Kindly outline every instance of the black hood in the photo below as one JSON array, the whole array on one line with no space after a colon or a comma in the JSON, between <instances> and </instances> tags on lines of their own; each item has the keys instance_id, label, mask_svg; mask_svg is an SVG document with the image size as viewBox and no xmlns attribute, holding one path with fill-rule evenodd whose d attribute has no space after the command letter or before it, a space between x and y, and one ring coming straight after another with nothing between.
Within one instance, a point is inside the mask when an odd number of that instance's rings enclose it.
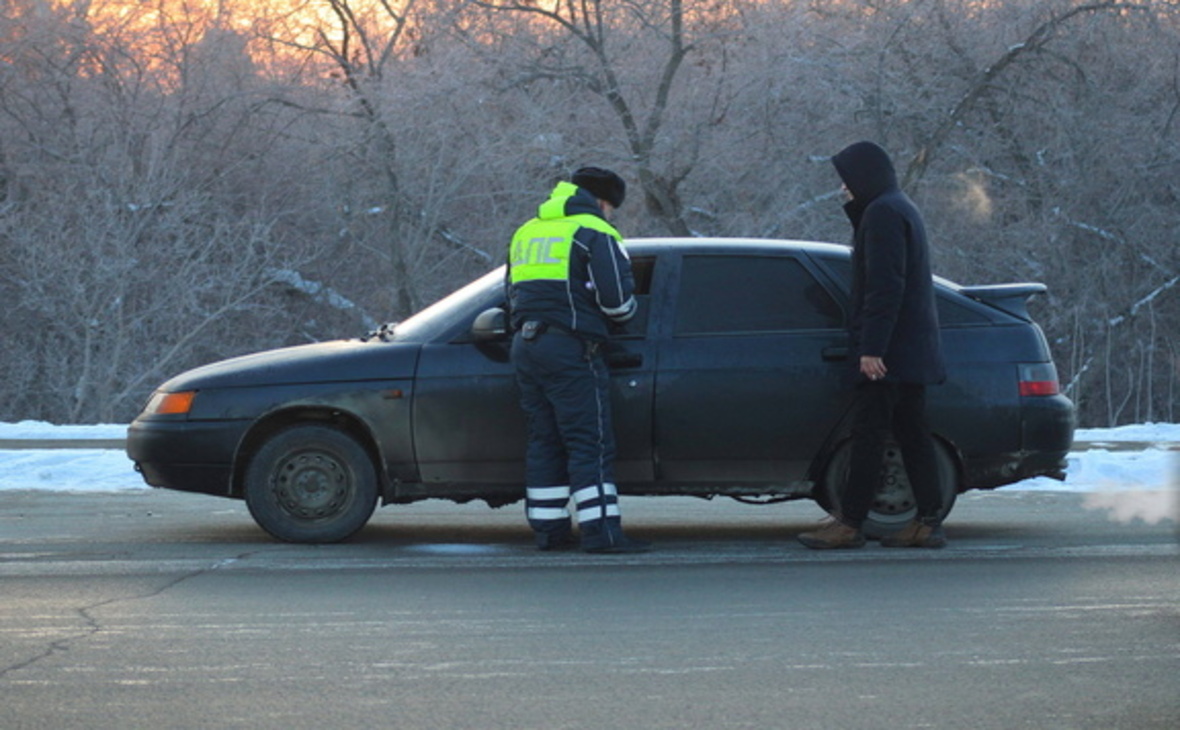
<instances>
[{"instance_id":1,"label":"black hood","mask_svg":"<svg viewBox=\"0 0 1180 730\"><path fill-rule=\"evenodd\" d=\"M897 176L892 161L884 149L872 142L862 141L850 145L832 157L832 162L845 185L852 194L855 201L863 205L870 202L884 193L898 188Z\"/></svg>"},{"instance_id":2,"label":"black hood","mask_svg":"<svg viewBox=\"0 0 1180 730\"><path fill-rule=\"evenodd\" d=\"M160 386L160 390L169 392L223 388L404 379L414 377L420 345L401 343L364 342L356 340L339 340L270 350L242 356L210 364L179 374Z\"/></svg>"}]
</instances>

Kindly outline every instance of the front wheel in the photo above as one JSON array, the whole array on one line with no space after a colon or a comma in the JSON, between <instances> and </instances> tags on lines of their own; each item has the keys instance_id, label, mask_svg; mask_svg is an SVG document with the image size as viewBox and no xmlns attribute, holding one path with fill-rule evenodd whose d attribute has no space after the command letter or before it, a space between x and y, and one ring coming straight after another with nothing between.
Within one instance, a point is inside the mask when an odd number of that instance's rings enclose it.
<instances>
[{"instance_id":1,"label":"front wheel","mask_svg":"<svg viewBox=\"0 0 1180 730\"><path fill-rule=\"evenodd\" d=\"M881 485L874 497L867 517L862 529L867 537L875 539L897 532L916 516L917 509L900 450L896 443L888 441L883 459ZM845 441L837 449L829 461L823 476L823 481L816 493L816 499L823 508L832 513L838 512L847 483L851 452L851 442ZM955 461L947 446L935 439L935 451L943 508L940 518L945 519L953 507L958 490L958 474Z\"/></svg>"},{"instance_id":2,"label":"front wheel","mask_svg":"<svg viewBox=\"0 0 1180 730\"><path fill-rule=\"evenodd\" d=\"M378 493L378 479L373 463L365 449L352 437L337 429L319 425L298 425L279 432L264 443L251 460L245 474L244 495L251 515L264 530L280 540L299 543L329 543L346 539L364 526L375 510Z\"/></svg>"}]
</instances>

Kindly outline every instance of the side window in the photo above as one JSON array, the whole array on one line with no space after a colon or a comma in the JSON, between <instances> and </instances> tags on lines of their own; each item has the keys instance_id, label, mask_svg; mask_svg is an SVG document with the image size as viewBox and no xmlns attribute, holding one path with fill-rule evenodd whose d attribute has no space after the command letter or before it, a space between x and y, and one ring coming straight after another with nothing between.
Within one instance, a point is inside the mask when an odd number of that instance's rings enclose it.
<instances>
[{"instance_id":1,"label":"side window","mask_svg":"<svg viewBox=\"0 0 1180 730\"><path fill-rule=\"evenodd\" d=\"M631 265L635 287L635 295L638 297L644 297L650 294L651 283L655 265L655 257L637 257L632 259Z\"/></svg>"},{"instance_id":2,"label":"side window","mask_svg":"<svg viewBox=\"0 0 1180 730\"><path fill-rule=\"evenodd\" d=\"M675 335L732 334L839 328L843 326L842 310L828 292L798 260L789 257L753 256L689 256L683 262L675 328Z\"/></svg>"},{"instance_id":3,"label":"side window","mask_svg":"<svg viewBox=\"0 0 1180 730\"><path fill-rule=\"evenodd\" d=\"M617 338L627 339L645 336L647 331L650 312L651 286L656 259L652 257L636 257L631 260L631 265L635 286L634 294L636 298L638 306L635 316L613 335Z\"/></svg>"}]
</instances>

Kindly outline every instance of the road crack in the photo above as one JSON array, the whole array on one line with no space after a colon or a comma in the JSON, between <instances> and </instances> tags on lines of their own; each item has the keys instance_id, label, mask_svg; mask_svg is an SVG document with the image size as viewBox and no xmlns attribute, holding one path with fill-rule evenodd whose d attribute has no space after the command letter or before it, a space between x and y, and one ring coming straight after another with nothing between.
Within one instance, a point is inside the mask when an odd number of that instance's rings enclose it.
<instances>
[{"instance_id":1,"label":"road crack","mask_svg":"<svg viewBox=\"0 0 1180 730\"><path fill-rule=\"evenodd\" d=\"M51 641L40 652L5 667L0 667L0 681L7 679L10 675L29 668L49 658L69 651L76 645L101 633L105 628L95 613L104 608L121 603L127 603L155 598L188 581L249 558L262 551L251 551L234 557L221 559L206 567L179 575L155 588L136 595L114 597L76 608L73 613L81 619L84 628L75 634Z\"/></svg>"}]
</instances>

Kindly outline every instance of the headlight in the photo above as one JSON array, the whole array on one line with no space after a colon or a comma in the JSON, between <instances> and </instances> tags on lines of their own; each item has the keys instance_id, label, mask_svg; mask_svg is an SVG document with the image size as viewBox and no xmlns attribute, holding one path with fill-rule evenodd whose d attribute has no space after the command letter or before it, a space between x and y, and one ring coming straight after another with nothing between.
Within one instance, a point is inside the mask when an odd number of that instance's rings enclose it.
<instances>
[{"instance_id":1,"label":"headlight","mask_svg":"<svg viewBox=\"0 0 1180 730\"><path fill-rule=\"evenodd\" d=\"M159 391L153 394L144 410L144 415L184 415L189 414L197 391L184 391L169 393Z\"/></svg>"}]
</instances>

